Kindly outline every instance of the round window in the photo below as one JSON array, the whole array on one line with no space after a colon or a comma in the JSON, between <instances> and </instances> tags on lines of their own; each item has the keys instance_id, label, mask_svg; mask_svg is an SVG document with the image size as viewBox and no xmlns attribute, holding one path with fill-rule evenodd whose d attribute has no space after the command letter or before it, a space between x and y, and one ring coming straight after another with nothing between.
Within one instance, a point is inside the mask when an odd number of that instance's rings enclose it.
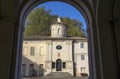
<instances>
[{"instance_id":1,"label":"round window","mask_svg":"<svg viewBox=\"0 0 120 79\"><path fill-rule=\"evenodd\" d=\"M61 48L62 50L62 46L58 45L57 47L56 45L56 49L60 50Z\"/></svg>"}]
</instances>

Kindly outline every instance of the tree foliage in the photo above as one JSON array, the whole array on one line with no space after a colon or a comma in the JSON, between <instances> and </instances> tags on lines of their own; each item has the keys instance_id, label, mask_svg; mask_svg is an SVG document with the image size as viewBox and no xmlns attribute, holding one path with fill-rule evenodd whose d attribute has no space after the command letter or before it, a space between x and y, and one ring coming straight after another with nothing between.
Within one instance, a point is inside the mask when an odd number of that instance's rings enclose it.
<instances>
[{"instance_id":1,"label":"tree foliage","mask_svg":"<svg viewBox=\"0 0 120 79\"><path fill-rule=\"evenodd\" d=\"M47 10L43 7L41 8L37 8L30 13L27 18L27 21L28 23L25 29L24 35L27 36L49 36L50 34L50 25L56 22L58 15L54 15L50 14L51 10ZM85 33L83 29L82 28L82 23L74 19L71 19L67 17L62 17L62 22L67 25L69 26L68 29L68 36L78 36L85 37Z\"/></svg>"}]
</instances>

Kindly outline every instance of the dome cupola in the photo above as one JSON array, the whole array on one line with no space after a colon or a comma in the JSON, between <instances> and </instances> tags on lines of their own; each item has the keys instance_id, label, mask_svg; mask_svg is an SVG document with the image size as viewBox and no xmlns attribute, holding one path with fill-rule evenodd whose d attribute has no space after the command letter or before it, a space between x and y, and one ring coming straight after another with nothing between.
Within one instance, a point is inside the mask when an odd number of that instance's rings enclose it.
<instances>
[{"instance_id":1,"label":"dome cupola","mask_svg":"<svg viewBox=\"0 0 120 79\"><path fill-rule=\"evenodd\" d=\"M65 24L63 24L60 17L58 17L57 20L57 22L51 25L51 37L65 37L66 35L66 33L67 29Z\"/></svg>"}]
</instances>

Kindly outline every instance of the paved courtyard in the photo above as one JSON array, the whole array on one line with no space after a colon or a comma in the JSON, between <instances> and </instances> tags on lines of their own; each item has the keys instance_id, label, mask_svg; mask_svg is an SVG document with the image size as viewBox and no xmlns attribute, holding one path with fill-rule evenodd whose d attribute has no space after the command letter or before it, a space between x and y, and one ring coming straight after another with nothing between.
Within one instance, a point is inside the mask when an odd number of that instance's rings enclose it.
<instances>
[{"instance_id":1,"label":"paved courtyard","mask_svg":"<svg viewBox=\"0 0 120 79\"><path fill-rule=\"evenodd\" d=\"M51 77L28 77L26 78L21 78L24 79L88 79L88 77L55 77L57 78L53 77L49 78Z\"/></svg>"},{"instance_id":2,"label":"paved courtyard","mask_svg":"<svg viewBox=\"0 0 120 79\"><path fill-rule=\"evenodd\" d=\"M88 77L87 76L81 77L77 77L73 76L67 72L52 72L47 75L42 77L31 77L21 78L24 79L88 79Z\"/></svg>"}]
</instances>

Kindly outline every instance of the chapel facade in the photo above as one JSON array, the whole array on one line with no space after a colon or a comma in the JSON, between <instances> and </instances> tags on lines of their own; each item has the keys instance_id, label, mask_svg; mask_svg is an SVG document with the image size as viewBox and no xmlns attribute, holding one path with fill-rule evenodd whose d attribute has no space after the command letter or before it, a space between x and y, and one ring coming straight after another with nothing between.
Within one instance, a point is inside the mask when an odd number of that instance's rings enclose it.
<instances>
[{"instance_id":1,"label":"chapel facade","mask_svg":"<svg viewBox=\"0 0 120 79\"><path fill-rule=\"evenodd\" d=\"M80 75L85 74L89 75L88 57L88 45L87 38L77 37L68 37L67 34L67 30L68 26L62 23L60 18L58 18L58 21L50 26L51 32L51 36L32 36L24 37L23 45L22 60L21 71L21 75L22 77L29 76L45 76L53 72L65 72L70 74L73 76L82 76Z\"/></svg>"}]
</instances>

